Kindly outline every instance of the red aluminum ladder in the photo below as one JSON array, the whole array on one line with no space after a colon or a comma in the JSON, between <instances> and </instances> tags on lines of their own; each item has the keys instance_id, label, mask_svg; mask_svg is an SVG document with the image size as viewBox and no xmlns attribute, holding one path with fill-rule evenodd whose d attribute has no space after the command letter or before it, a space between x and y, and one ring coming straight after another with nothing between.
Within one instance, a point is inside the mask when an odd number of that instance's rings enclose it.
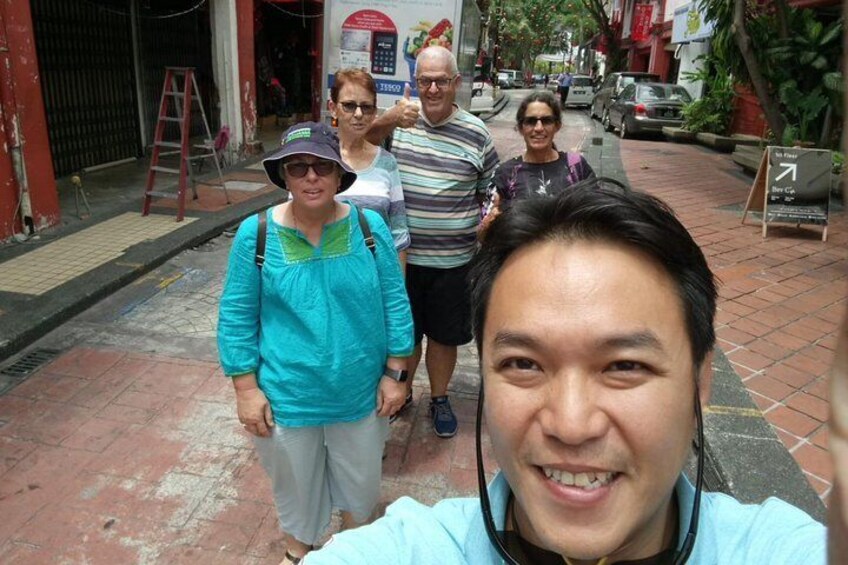
<instances>
[{"instance_id":1,"label":"red aluminum ladder","mask_svg":"<svg viewBox=\"0 0 848 565\"><path fill-rule=\"evenodd\" d=\"M152 152L145 190L142 216L148 215L153 197L177 199L178 208L176 221L182 221L185 213L185 199L189 179L194 199L198 198L191 168L191 161L199 159L212 158L216 167L221 187L224 192L227 204L231 203L222 174L218 155L213 146L211 152L191 156L189 139L191 128L192 102L196 101L203 120L207 141L212 141L212 136L199 94L193 67L166 67L166 71L155 132ZM178 175L177 192L155 191L154 186L157 173ZM180 141L171 141L163 140L167 123L178 123L180 130ZM160 156L179 154L179 168L168 167L160 165ZM178 88L180 76L182 80L182 89ZM173 106L174 114L168 111ZM163 151L164 147L170 151Z\"/></svg>"}]
</instances>

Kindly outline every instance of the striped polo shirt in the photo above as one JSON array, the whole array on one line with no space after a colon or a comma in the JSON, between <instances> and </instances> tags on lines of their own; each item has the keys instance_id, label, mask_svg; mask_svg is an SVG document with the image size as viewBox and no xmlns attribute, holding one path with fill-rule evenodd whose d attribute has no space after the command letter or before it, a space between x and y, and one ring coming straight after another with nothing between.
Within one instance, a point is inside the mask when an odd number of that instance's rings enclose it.
<instances>
[{"instance_id":1,"label":"striped polo shirt","mask_svg":"<svg viewBox=\"0 0 848 565\"><path fill-rule=\"evenodd\" d=\"M476 243L476 233L480 218L480 206L485 196L487 187L498 163L498 157L489 131L481 120L461 108L444 122L435 125L430 123L422 116L413 128L395 128L391 151L396 156L403 188L411 244L407 251L407 262L414 265L438 268L454 268L466 264L472 257Z\"/></svg>"}]
</instances>

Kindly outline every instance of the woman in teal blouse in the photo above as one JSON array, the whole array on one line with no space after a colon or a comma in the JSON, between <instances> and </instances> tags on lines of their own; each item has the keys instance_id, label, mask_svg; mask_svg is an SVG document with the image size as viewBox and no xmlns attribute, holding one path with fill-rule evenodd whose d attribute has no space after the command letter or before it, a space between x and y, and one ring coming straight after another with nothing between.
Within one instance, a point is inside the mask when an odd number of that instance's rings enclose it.
<instances>
[{"instance_id":1,"label":"woman in teal blouse","mask_svg":"<svg viewBox=\"0 0 848 565\"><path fill-rule=\"evenodd\" d=\"M337 136L326 125L309 122L293 126L283 136L280 151L262 162L272 183L291 192L291 200L265 211L266 256L261 268L256 263L258 216L243 222L234 240L219 312L218 344L223 372L234 381L239 420L252 436L261 461L271 479L280 523L288 538L285 563L297 564L327 528L334 507L342 511L342 529L363 523L370 517L379 496L381 461L387 418L403 405L406 358L413 350L412 318L392 235L379 214L334 200L335 195L350 186L357 176L341 159ZM374 251L367 248L364 231L370 231L376 244Z\"/></svg>"}]
</instances>

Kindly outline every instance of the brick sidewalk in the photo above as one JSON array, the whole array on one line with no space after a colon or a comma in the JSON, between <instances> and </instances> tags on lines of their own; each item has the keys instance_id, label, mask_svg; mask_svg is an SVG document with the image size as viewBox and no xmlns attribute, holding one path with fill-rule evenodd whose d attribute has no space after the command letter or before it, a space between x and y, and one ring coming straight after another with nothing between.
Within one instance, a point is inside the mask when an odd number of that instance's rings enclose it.
<instances>
[{"instance_id":1,"label":"brick sidewalk","mask_svg":"<svg viewBox=\"0 0 848 565\"><path fill-rule=\"evenodd\" d=\"M237 421L232 387L216 363L88 347L75 347L0 397L0 563L51 564L65 562L110 565L114 563L279 563L284 550L266 475L257 461L251 442ZM476 492L476 465L473 433L476 405L476 363L471 347L463 349L453 386L452 403L461 425L458 435L450 441L434 437L427 412L426 376L416 380L414 408L393 425L387 448L380 510L400 496L409 495L429 504L450 496L473 496ZM486 467L491 477L496 468L486 439Z\"/></svg>"},{"instance_id":2,"label":"brick sidewalk","mask_svg":"<svg viewBox=\"0 0 848 565\"><path fill-rule=\"evenodd\" d=\"M726 156L695 145L683 145L647 140L628 140L621 142L621 159L632 187L659 196L673 208L701 246L721 282L716 328L719 344L748 389L752 397L803 470L811 485L825 501L831 489L832 470L827 449L827 428L828 400L826 372L832 360L836 331L846 306L846 276L848 272L848 233L843 212L832 213L827 242L821 242L821 227L770 227L767 240L762 238L760 224L750 218L744 226L739 223L752 180L740 173L740 169Z\"/></svg>"}]
</instances>

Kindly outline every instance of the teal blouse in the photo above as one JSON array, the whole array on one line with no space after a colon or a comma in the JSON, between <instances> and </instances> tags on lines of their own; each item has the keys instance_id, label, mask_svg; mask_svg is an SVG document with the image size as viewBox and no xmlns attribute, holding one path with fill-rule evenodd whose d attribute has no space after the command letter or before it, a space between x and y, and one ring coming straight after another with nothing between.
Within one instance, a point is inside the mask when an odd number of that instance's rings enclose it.
<instances>
[{"instance_id":1,"label":"teal blouse","mask_svg":"<svg viewBox=\"0 0 848 565\"><path fill-rule=\"evenodd\" d=\"M219 309L218 346L223 373L230 377L256 372L258 384L269 400L276 424L294 427L356 421L375 410L377 388L388 356L408 357L413 351L413 321L393 237L378 213L364 210L376 242L376 257L366 247L354 206L348 216L324 227L320 246L314 247L300 231L277 224L268 209L266 259L261 274L254 262L258 216L243 221L234 239Z\"/></svg>"}]
</instances>

